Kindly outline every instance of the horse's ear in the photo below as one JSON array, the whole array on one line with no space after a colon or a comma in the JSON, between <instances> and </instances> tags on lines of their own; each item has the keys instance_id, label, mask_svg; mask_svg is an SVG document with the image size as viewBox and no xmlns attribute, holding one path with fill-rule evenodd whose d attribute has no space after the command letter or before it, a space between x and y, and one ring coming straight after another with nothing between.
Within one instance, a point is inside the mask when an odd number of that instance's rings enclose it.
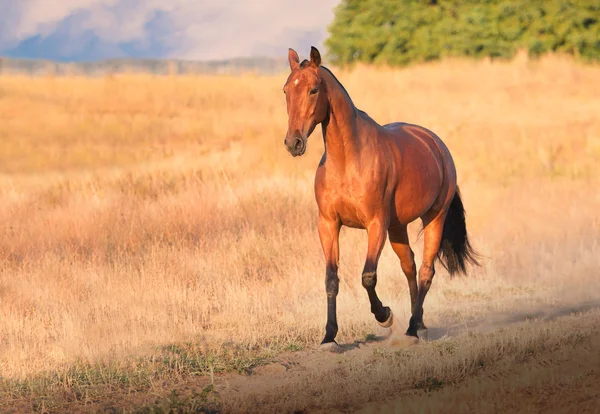
<instances>
[{"instance_id":1,"label":"horse's ear","mask_svg":"<svg viewBox=\"0 0 600 414\"><path fill-rule=\"evenodd\" d=\"M320 53L317 48L316 48L313 46L311 46L311 50L310 55L311 64L315 66L315 67L319 67L321 63L321 57Z\"/></svg>"},{"instance_id":2,"label":"horse's ear","mask_svg":"<svg viewBox=\"0 0 600 414\"><path fill-rule=\"evenodd\" d=\"M299 64L299 57L296 51L291 48L290 47L288 54L288 59L291 71L292 70L294 70L298 68Z\"/></svg>"}]
</instances>

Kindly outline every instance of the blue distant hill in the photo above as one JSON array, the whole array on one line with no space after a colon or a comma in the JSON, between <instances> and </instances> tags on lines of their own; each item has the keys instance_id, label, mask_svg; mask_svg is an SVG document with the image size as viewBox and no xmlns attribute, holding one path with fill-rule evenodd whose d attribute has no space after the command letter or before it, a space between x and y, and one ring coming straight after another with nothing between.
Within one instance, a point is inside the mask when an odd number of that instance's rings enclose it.
<instances>
[{"instance_id":1,"label":"blue distant hill","mask_svg":"<svg viewBox=\"0 0 600 414\"><path fill-rule=\"evenodd\" d=\"M176 75L189 74L241 74L245 73L270 74L280 73L289 69L286 58L238 58L214 61L195 61L160 59L133 59L129 58L67 62L56 61L52 60L13 58L0 56L0 73L14 73L33 75L80 75L91 76L131 72L161 75L172 74Z\"/></svg>"}]
</instances>

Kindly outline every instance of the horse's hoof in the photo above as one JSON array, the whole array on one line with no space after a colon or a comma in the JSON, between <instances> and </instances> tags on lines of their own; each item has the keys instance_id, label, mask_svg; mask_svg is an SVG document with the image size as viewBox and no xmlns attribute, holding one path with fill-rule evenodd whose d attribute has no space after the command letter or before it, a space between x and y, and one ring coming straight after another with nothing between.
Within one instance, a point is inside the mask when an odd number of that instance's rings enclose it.
<instances>
[{"instance_id":1,"label":"horse's hoof","mask_svg":"<svg viewBox=\"0 0 600 414\"><path fill-rule=\"evenodd\" d=\"M428 329L425 325L422 320L417 320L413 315L410 319L408 330L406 331L406 335L409 336L418 337L418 332L421 331L425 331Z\"/></svg>"},{"instance_id":2,"label":"horse's hoof","mask_svg":"<svg viewBox=\"0 0 600 414\"><path fill-rule=\"evenodd\" d=\"M335 341L333 342L322 343L319 347L319 350L329 352L335 353L339 353L343 352L343 348L338 344Z\"/></svg>"},{"instance_id":3,"label":"horse's hoof","mask_svg":"<svg viewBox=\"0 0 600 414\"><path fill-rule=\"evenodd\" d=\"M387 320L383 322L378 322L379 325L384 328L389 328L392 326L393 322L393 313L390 308L388 308L390 312L389 316Z\"/></svg>"},{"instance_id":4,"label":"horse's hoof","mask_svg":"<svg viewBox=\"0 0 600 414\"><path fill-rule=\"evenodd\" d=\"M414 336L396 333L392 333L385 344L389 347L407 347L419 343L419 338Z\"/></svg>"}]
</instances>

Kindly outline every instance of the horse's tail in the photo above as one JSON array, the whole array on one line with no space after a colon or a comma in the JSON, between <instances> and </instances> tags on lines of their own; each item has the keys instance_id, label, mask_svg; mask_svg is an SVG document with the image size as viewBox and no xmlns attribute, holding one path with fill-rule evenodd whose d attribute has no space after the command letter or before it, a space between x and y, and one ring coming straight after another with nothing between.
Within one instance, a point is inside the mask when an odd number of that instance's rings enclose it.
<instances>
[{"instance_id":1,"label":"horse's tail","mask_svg":"<svg viewBox=\"0 0 600 414\"><path fill-rule=\"evenodd\" d=\"M466 263L479 266L477 259L479 255L474 251L468 239L465 218L465 212L458 187L449 208L443 228L441 244L437 257L442 265L449 271L450 275L458 273L466 274Z\"/></svg>"}]
</instances>

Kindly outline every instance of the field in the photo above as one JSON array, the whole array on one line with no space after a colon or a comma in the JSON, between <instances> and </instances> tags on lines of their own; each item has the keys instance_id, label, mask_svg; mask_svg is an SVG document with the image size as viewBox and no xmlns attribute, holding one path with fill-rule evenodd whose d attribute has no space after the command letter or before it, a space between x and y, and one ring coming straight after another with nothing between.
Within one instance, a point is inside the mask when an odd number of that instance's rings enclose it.
<instances>
[{"instance_id":1,"label":"field","mask_svg":"<svg viewBox=\"0 0 600 414\"><path fill-rule=\"evenodd\" d=\"M325 325L324 263L317 235L313 179L323 148L320 130L313 132L305 156L293 159L282 144L288 118L281 88L287 76L185 76L115 75L102 78L0 75L0 412L162 412L217 411L234 412L341 411L384 412L402 406L406 412L438 412L440 407L462 411L558 411L599 412L600 298L600 66L584 66L557 55L533 61L521 55L511 62L449 60L400 70L362 66L334 71L357 105L381 123L401 120L427 126L446 142L455 160L472 244L484 256L482 267L472 269L467 276L450 278L440 265L425 303L425 322L430 329L418 345L398 348L385 347L360 280L366 249L366 233L345 228L341 236L340 293L338 297L339 341L347 352L329 355L316 350ZM386 245L379 266L378 296L394 311L398 330L407 328L410 308L406 281L394 252ZM419 222L411 226L411 240L419 266L422 248Z\"/></svg>"}]
</instances>

